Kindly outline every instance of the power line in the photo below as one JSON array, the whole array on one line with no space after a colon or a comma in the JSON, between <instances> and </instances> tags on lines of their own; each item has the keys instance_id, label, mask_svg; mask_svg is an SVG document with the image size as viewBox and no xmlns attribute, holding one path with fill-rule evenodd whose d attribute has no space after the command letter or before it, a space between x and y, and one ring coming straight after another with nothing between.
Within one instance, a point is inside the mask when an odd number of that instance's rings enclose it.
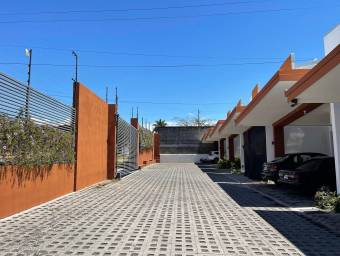
<instances>
[{"instance_id":1,"label":"power line","mask_svg":"<svg viewBox=\"0 0 340 256\"><path fill-rule=\"evenodd\" d=\"M74 50L78 52L86 53L114 55L138 56L155 57L159 57L182 58L198 58L200 59L205 58L212 59L225 58L222 56L223 57L211 56L203 56L181 55L159 54L153 54L133 52L124 52L106 51L102 51L90 49L64 48L45 47L41 46L30 46L30 48L51 51L59 51L68 52L68 53ZM228 59L237 60L281 60L285 57L236 57L228 57ZM1 48L26 48L27 46L28 45L21 44L19 45L0 45ZM308 60L310 59L301 59L301 61Z\"/></svg>"},{"instance_id":2,"label":"power line","mask_svg":"<svg viewBox=\"0 0 340 256\"><path fill-rule=\"evenodd\" d=\"M233 104L235 103L229 102L199 102L195 103L177 102L160 102L148 101L128 100L121 100L120 103L137 104L141 104L160 105L179 105L198 106L217 105L226 105ZM45 93L52 97L68 98L72 98L72 96L65 94L56 94L54 93L50 94L49 91L48 91L43 92ZM108 98L108 100L113 100L110 98Z\"/></svg>"},{"instance_id":3,"label":"power line","mask_svg":"<svg viewBox=\"0 0 340 256\"><path fill-rule=\"evenodd\" d=\"M260 65L275 64L279 64L283 62L281 61L264 61L262 62L243 62L227 63L211 64L207 64L197 63L199 64L191 63L185 64L163 65L100 65L84 64L78 65L79 67L88 68L96 68L103 69L120 68L118 69L125 68L129 69L140 68L189 68L212 67L234 66L255 65ZM43 63L35 63L31 65L33 66L50 67L72 67L75 65L69 64L65 64ZM27 65L26 63L20 62L0 62L0 65Z\"/></svg>"},{"instance_id":4,"label":"power line","mask_svg":"<svg viewBox=\"0 0 340 256\"><path fill-rule=\"evenodd\" d=\"M102 51L91 49L64 48L46 47L42 46L30 46L30 48L39 50L53 51L72 52L73 50L78 52L87 53L113 55L139 56L148 57L159 57L182 58L195 58L200 59L204 58L211 59L216 59L227 58L222 56L216 57L218 56L203 56L181 55L159 54L153 54L137 52L124 52L106 51L108 50ZM282 57L231 57L227 57L228 59L233 60L283 60L286 56ZM19 45L0 45L1 48L26 48L28 45L21 44ZM312 59L306 58L303 58L295 60L299 61L309 61Z\"/></svg>"},{"instance_id":5,"label":"power line","mask_svg":"<svg viewBox=\"0 0 340 256\"><path fill-rule=\"evenodd\" d=\"M340 5L335 5L331 6L330 5L326 6L321 6L290 8L271 9L261 10L246 11L234 12L227 12L204 14L191 15L173 16L165 16L145 17L123 18L112 18L90 19L60 19L38 20L20 20L4 21L0 21L0 24L9 24L32 23L64 23L81 22L79 23L86 22L98 22L121 21L139 21L160 20L183 19L192 18L205 17L224 16L237 15L248 14L271 13L276 13L294 11L304 11L314 9L327 8L325 9L336 8L340 6Z\"/></svg>"},{"instance_id":6,"label":"power line","mask_svg":"<svg viewBox=\"0 0 340 256\"><path fill-rule=\"evenodd\" d=\"M142 104L160 105L187 105L191 106L204 105L221 105L234 104L230 102L212 102L204 103L199 102L195 103L174 102L162 102L144 101L137 101L125 100L121 100L121 103L125 103Z\"/></svg>"},{"instance_id":7,"label":"power line","mask_svg":"<svg viewBox=\"0 0 340 256\"><path fill-rule=\"evenodd\" d=\"M103 13L118 12L141 11L167 10L172 9L182 9L193 8L210 7L214 7L230 5L254 4L255 4L268 1L270 0L263 0L261 1L237 1L231 2L209 3L196 4L186 5L178 5L159 7L132 8L118 9L111 9L89 10L78 10L56 11L50 11L28 12L16 12L0 13L0 15L57 15L70 14L93 13Z\"/></svg>"}]
</instances>

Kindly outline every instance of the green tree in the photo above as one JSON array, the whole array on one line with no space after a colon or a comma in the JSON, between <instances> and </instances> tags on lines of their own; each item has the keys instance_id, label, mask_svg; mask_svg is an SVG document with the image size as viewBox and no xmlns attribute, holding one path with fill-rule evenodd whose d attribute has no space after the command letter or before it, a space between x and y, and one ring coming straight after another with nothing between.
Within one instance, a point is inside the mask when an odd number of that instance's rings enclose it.
<instances>
[{"instance_id":1,"label":"green tree","mask_svg":"<svg viewBox=\"0 0 340 256\"><path fill-rule=\"evenodd\" d=\"M155 128L160 127L166 127L167 125L166 121L162 119L159 119L158 121L157 119L153 125Z\"/></svg>"}]
</instances>

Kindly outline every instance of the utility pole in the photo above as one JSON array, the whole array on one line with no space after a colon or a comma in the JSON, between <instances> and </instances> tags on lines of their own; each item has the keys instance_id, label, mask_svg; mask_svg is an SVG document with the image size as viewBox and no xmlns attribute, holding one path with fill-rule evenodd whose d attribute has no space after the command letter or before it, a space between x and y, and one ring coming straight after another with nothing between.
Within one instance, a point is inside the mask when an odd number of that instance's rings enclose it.
<instances>
[{"instance_id":1,"label":"utility pole","mask_svg":"<svg viewBox=\"0 0 340 256\"><path fill-rule=\"evenodd\" d=\"M197 121L199 128L200 126L200 111L198 107L198 109Z\"/></svg>"},{"instance_id":2,"label":"utility pole","mask_svg":"<svg viewBox=\"0 0 340 256\"><path fill-rule=\"evenodd\" d=\"M106 103L108 103L108 87L106 85Z\"/></svg>"},{"instance_id":3,"label":"utility pole","mask_svg":"<svg viewBox=\"0 0 340 256\"><path fill-rule=\"evenodd\" d=\"M28 56L29 57L28 70L27 90L26 91L25 108L24 113L25 111L25 117L28 118L29 116L29 101L30 93L31 75L32 57L32 49L25 49L26 56Z\"/></svg>"},{"instance_id":4,"label":"utility pole","mask_svg":"<svg viewBox=\"0 0 340 256\"><path fill-rule=\"evenodd\" d=\"M139 111L138 106L136 110L137 114L136 112L137 121L139 117Z\"/></svg>"},{"instance_id":5,"label":"utility pole","mask_svg":"<svg viewBox=\"0 0 340 256\"><path fill-rule=\"evenodd\" d=\"M26 54L29 58L28 71L28 78L27 83L28 87L30 87L31 79L31 73L32 57L32 49L26 49Z\"/></svg>"},{"instance_id":6,"label":"utility pole","mask_svg":"<svg viewBox=\"0 0 340 256\"><path fill-rule=\"evenodd\" d=\"M75 79L72 80L76 83L78 83L78 56L76 52L74 51L72 51L72 54L75 58Z\"/></svg>"},{"instance_id":7,"label":"utility pole","mask_svg":"<svg viewBox=\"0 0 340 256\"><path fill-rule=\"evenodd\" d=\"M134 108L132 106L132 112L131 115L132 113L132 118L134 118Z\"/></svg>"}]
</instances>

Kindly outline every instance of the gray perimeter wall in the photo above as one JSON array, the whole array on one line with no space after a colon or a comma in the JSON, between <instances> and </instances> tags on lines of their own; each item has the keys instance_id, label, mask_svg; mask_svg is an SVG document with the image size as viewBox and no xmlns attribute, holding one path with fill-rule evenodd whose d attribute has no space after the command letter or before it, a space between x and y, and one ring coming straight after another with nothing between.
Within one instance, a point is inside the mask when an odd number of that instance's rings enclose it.
<instances>
[{"instance_id":1,"label":"gray perimeter wall","mask_svg":"<svg viewBox=\"0 0 340 256\"><path fill-rule=\"evenodd\" d=\"M206 154L212 151L218 150L218 146L216 142L210 143L202 143L202 138L204 133L209 127L183 127L171 126L169 127L164 127L156 128L156 130L160 135L160 154Z\"/></svg>"}]
</instances>

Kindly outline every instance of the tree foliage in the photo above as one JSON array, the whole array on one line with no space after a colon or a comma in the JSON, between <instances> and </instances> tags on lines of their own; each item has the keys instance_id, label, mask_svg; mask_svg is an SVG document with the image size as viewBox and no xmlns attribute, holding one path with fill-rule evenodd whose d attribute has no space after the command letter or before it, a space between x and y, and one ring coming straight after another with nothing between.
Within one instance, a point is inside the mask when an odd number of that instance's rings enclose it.
<instances>
[{"instance_id":1,"label":"tree foliage","mask_svg":"<svg viewBox=\"0 0 340 256\"><path fill-rule=\"evenodd\" d=\"M153 125L155 128L160 127L166 127L167 125L166 121L162 119L158 119L160 120L156 120Z\"/></svg>"},{"instance_id":2,"label":"tree foliage","mask_svg":"<svg viewBox=\"0 0 340 256\"><path fill-rule=\"evenodd\" d=\"M140 144L139 142L140 148L141 150L145 150L150 149L153 147L153 133L147 129L142 127L140 127L139 130L139 136Z\"/></svg>"},{"instance_id":3,"label":"tree foliage","mask_svg":"<svg viewBox=\"0 0 340 256\"><path fill-rule=\"evenodd\" d=\"M178 117L174 118L176 125L181 126L196 126L200 127L204 126L208 126L212 124L212 120L203 118L194 117L190 117L184 118L183 118Z\"/></svg>"}]
</instances>

